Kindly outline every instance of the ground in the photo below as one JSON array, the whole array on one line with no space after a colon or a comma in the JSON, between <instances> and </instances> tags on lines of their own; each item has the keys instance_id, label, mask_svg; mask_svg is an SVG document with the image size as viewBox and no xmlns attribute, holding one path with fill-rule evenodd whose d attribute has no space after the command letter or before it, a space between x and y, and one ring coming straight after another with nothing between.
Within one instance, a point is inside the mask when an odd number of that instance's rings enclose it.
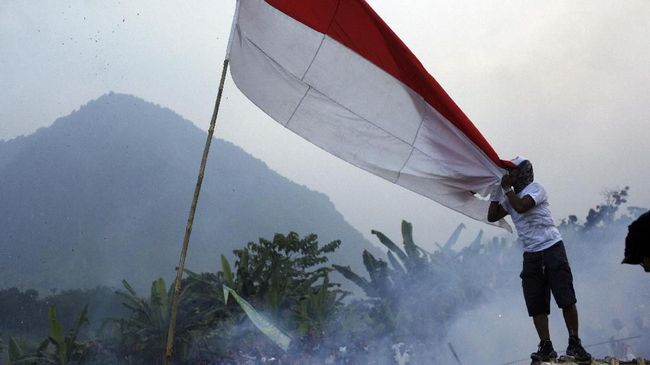
<instances>
[{"instance_id":1,"label":"ground","mask_svg":"<svg viewBox=\"0 0 650 365\"><path fill-rule=\"evenodd\" d=\"M650 361L642 359L638 359L631 361L621 361L613 358L597 359L592 360L591 363L584 363L586 362L577 363L571 360L569 360L561 356L557 361L551 362L546 362L532 363L535 365L550 365L554 364L575 365L631 365L650 365Z\"/></svg>"}]
</instances>

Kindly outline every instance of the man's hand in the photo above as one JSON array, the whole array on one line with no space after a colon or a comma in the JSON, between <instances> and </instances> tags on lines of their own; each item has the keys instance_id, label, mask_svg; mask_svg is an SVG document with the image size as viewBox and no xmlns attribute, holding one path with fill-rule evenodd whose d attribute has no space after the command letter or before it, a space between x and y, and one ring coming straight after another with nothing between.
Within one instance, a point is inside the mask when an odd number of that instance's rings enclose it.
<instances>
[{"instance_id":1,"label":"man's hand","mask_svg":"<svg viewBox=\"0 0 650 365\"><path fill-rule=\"evenodd\" d=\"M529 194L524 196L525 197L519 198L518 195L511 189L517 179L516 170L514 172L512 171L508 174L503 175L501 182L501 186L505 191L505 196L513 209L518 213L522 214L533 208L536 204ZM488 218L494 218L499 216L501 214L497 214L496 210L493 210L493 214Z\"/></svg>"},{"instance_id":2,"label":"man's hand","mask_svg":"<svg viewBox=\"0 0 650 365\"><path fill-rule=\"evenodd\" d=\"M487 215L488 222L495 222L501 219L507 215L508 215L504 208L500 205L498 201L492 201L490 204L488 212L488 217Z\"/></svg>"},{"instance_id":3,"label":"man's hand","mask_svg":"<svg viewBox=\"0 0 650 365\"><path fill-rule=\"evenodd\" d=\"M501 186L503 189L507 189L513 186L515 181L514 182L515 178L512 175L508 174L504 174L502 177L501 182Z\"/></svg>"}]
</instances>

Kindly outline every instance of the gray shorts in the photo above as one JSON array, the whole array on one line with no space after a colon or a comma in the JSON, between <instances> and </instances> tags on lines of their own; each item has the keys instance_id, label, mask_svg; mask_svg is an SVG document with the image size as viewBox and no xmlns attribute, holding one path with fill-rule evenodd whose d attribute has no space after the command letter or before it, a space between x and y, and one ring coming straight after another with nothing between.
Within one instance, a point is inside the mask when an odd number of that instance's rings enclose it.
<instances>
[{"instance_id":1,"label":"gray shorts","mask_svg":"<svg viewBox=\"0 0 650 365\"><path fill-rule=\"evenodd\" d=\"M573 283L573 279L563 242L559 242L548 248L539 252L530 253L526 251L523 255L523 269L520 276L522 280L523 291L528 313L531 316L550 313L550 297L551 291L559 308L566 308L576 303L576 298Z\"/></svg>"}]
</instances>

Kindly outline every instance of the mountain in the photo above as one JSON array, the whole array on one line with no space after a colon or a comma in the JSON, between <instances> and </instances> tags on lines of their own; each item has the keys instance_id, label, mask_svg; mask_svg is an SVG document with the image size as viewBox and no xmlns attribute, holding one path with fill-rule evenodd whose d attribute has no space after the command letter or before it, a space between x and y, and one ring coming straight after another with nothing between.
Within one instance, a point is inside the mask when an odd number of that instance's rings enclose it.
<instances>
[{"instance_id":1,"label":"mountain","mask_svg":"<svg viewBox=\"0 0 650 365\"><path fill-rule=\"evenodd\" d=\"M0 142L0 286L44 289L89 287L101 284L116 286L124 279L144 289L154 278L161 276L171 280L177 263L206 133L172 111L129 95L110 93L90 102L79 109L28 136ZM231 143L215 139L212 145L192 233L186 267L194 271L215 271L220 269L219 255L224 254L232 260L232 251L260 237L271 238L274 233L298 232L301 236L316 232L322 245L337 238L342 241L341 248L329 260L361 269L361 254L364 248L376 253L377 249L347 222L325 195L293 182L271 170L262 162Z\"/></svg>"}]
</instances>

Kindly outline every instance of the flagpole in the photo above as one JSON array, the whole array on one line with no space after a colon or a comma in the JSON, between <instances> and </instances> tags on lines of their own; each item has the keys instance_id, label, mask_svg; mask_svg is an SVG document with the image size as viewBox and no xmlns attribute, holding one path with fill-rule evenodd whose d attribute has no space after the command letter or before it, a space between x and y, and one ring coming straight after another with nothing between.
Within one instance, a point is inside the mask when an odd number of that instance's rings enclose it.
<instances>
[{"instance_id":1,"label":"flagpole","mask_svg":"<svg viewBox=\"0 0 650 365\"><path fill-rule=\"evenodd\" d=\"M223 91L225 79L229 62L227 57L223 63L222 73L217 97L209 128L206 142L204 148L192 202L186 226L184 238L178 266L176 269L176 274L168 331L164 363L167 365L171 364L171 360L173 349L175 325L180 297L181 282L184 270L185 261L188 249L190 237L192 230L193 222L204 175L205 168L211 143L213 136L220 103Z\"/></svg>"},{"instance_id":2,"label":"flagpole","mask_svg":"<svg viewBox=\"0 0 650 365\"><path fill-rule=\"evenodd\" d=\"M178 266L176 269L176 275L169 320L169 324L165 351L162 362L166 365L171 365L173 352L174 336L178 307L180 299L181 282L191 234L192 230L193 222L200 193L209 151L213 136L226 77L229 64L229 59L236 23L238 18L240 1L236 0L236 5L227 46L226 53L223 63L221 78L213 112L203 153L191 206L186 226L184 238Z\"/></svg>"}]
</instances>

